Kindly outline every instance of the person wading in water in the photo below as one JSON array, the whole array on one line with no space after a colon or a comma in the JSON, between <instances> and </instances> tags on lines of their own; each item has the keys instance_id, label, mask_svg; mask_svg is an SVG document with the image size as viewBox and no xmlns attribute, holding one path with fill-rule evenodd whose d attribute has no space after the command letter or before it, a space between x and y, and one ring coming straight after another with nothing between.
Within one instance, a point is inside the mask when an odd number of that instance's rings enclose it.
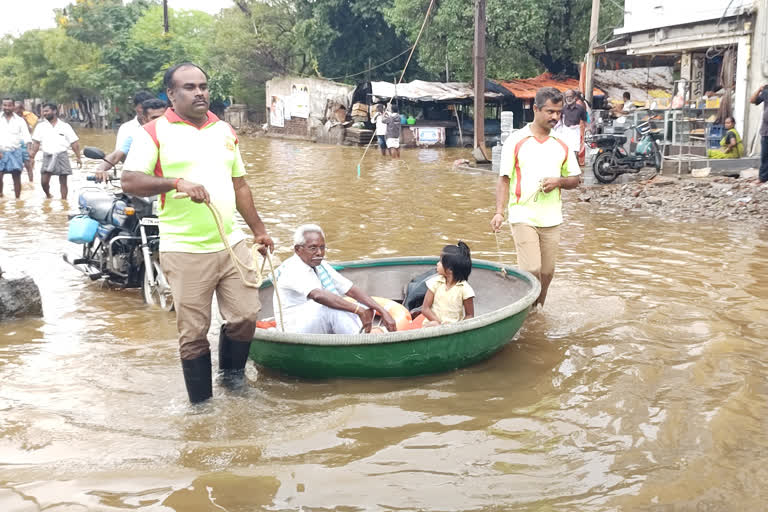
<instances>
[{"instance_id":1,"label":"person wading in water","mask_svg":"<svg viewBox=\"0 0 768 512\"><path fill-rule=\"evenodd\" d=\"M221 314L225 321L219 336L219 366L222 385L230 389L242 389L245 384L244 371L260 305L258 289L247 287L240 277L224 244L213 216L205 202L214 205L221 214L224 233L240 261L250 261L250 253L244 241L245 233L234 227L234 212L239 212L253 233L255 243L262 245L261 251L274 250L274 245L255 207L251 191L245 179L246 170L239 150L239 142L233 128L209 111L208 75L198 66L188 62L171 67L165 74L164 84L172 106L163 116L145 125L135 133L120 182L125 193L142 196L162 194L160 220L160 263L172 289L179 333L180 357L189 400L194 403L204 401L212 396L211 354L207 334L211 320L212 297L215 290ZM187 194L191 200L173 197L172 191Z\"/></svg>"},{"instance_id":2,"label":"person wading in water","mask_svg":"<svg viewBox=\"0 0 768 512\"><path fill-rule=\"evenodd\" d=\"M553 87L543 87L536 92L534 108L534 121L511 135L504 143L500 166L500 175L496 189L496 211L491 221L492 230L498 231L503 223L506 210L515 244L519 267L533 274L541 283L541 293L533 305L543 305L553 276L560 235L560 225L563 221L560 189L573 189L579 186L581 171L574 152L570 151L566 143L554 136L551 132L559 121L563 105L563 95Z\"/></svg>"}]
</instances>

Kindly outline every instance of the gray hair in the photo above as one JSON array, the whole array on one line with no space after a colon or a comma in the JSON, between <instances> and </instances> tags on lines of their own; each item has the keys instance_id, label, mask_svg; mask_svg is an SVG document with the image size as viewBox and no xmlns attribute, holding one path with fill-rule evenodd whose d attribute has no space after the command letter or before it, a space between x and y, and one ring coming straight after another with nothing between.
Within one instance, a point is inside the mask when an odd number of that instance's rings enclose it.
<instances>
[{"instance_id":1,"label":"gray hair","mask_svg":"<svg viewBox=\"0 0 768 512\"><path fill-rule=\"evenodd\" d=\"M558 90L552 87L543 87L538 89L535 96L535 104L539 109L543 108L547 101L551 101L553 104L558 104L563 102L563 97L562 93Z\"/></svg>"},{"instance_id":2,"label":"gray hair","mask_svg":"<svg viewBox=\"0 0 768 512\"><path fill-rule=\"evenodd\" d=\"M298 227L295 231L293 236L293 240L294 246L301 245L305 244L305 234L313 232L318 233L324 238L325 238L324 232L320 226L315 224L305 224Z\"/></svg>"}]
</instances>

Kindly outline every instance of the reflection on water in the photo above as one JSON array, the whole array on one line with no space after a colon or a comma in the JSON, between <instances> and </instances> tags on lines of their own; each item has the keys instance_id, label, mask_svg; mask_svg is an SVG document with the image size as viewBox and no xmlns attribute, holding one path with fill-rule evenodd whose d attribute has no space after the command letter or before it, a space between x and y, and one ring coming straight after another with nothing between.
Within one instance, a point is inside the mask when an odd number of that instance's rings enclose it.
<instances>
[{"instance_id":1,"label":"reflection on water","mask_svg":"<svg viewBox=\"0 0 768 512\"><path fill-rule=\"evenodd\" d=\"M311 382L279 379L247 369L251 385L247 396L230 396L215 386L215 400L198 410L188 408L179 365L173 316L146 308L135 290L113 290L89 281L61 260L60 253L77 249L66 241L67 214L76 204L42 199L42 191L25 186L21 200L0 199L0 265L30 273L42 288L45 318L6 323L0 329L0 501L1 510L327 510L761 510L766 500L768 441L766 338L768 300L767 234L731 224L675 223L570 203L559 266L545 310L528 319L519 337L496 357L474 367L444 375L401 380ZM466 155L460 150L403 150L403 159L395 162L370 151L356 179L359 149L260 139L243 139L243 152L257 205L284 260L289 255L292 229L311 220L327 229L330 260L406 255L437 255L444 243L465 239L477 258L514 262L513 245L507 232L500 236L501 254L487 226L493 209L494 175L453 171L451 161ZM86 133L85 142L109 147L115 137Z\"/></svg>"}]
</instances>

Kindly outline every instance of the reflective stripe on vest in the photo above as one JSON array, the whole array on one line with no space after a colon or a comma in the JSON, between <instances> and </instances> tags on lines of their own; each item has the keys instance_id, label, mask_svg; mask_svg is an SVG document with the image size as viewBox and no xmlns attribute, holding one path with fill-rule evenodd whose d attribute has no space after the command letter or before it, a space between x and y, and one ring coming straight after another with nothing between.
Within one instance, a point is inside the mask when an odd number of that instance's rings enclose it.
<instances>
[{"instance_id":1,"label":"reflective stripe on vest","mask_svg":"<svg viewBox=\"0 0 768 512\"><path fill-rule=\"evenodd\" d=\"M157 119L156 119L144 125L143 127L148 133L155 144L158 152L156 163L153 174L158 177L163 177L163 172L160 159L160 145L159 140L157 136L157 124L156 126ZM161 208L164 208L166 196L166 194L162 192L161 197Z\"/></svg>"}]
</instances>

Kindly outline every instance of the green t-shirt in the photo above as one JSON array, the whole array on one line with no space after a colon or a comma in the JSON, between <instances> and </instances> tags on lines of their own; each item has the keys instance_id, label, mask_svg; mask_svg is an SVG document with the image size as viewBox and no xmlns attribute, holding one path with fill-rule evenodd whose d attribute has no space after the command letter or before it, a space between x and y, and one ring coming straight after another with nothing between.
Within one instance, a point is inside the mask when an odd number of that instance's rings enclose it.
<instances>
[{"instance_id":1,"label":"green t-shirt","mask_svg":"<svg viewBox=\"0 0 768 512\"><path fill-rule=\"evenodd\" d=\"M234 245L246 237L241 229L233 229L236 202L232 178L245 176L245 168L239 151L238 140L231 127L209 112L208 121L201 129L182 119L170 108L164 116L148 124L136 132L124 166L126 170L172 178L181 178L204 186L222 217L225 232L228 236L230 244ZM195 203L188 199L174 199L172 191L165 195L165 202L158 216L160 221L160 252L207 253L221 251L225 249L211 212L204 203ZM150 135L154 131L157 141Z\"/></svg>"}]
</instances>

